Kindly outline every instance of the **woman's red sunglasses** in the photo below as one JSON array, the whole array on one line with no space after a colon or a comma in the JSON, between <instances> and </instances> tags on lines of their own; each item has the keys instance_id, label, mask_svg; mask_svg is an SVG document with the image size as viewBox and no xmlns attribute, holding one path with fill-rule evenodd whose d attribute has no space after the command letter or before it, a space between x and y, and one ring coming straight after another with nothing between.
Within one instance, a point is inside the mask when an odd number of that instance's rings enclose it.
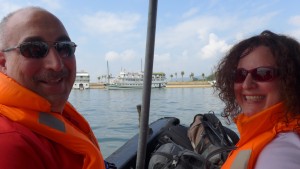
<instances>
[{"instance_id":1,"label":"woman's red sunglasses","mask_svg":"<svg viewBox=\"0 0 300 169\"><path fill-rule=\"evenodd\" d=\"M277 68L271 67L257 67L259 68L255 68L250 70L243 69L245 68L240 68L235 71L234 72L234 82L237 83L243 83L246 78L249 72L251 75L252 79L258 82L265 82L270 81L274 79L279 76L279 72Z\"/></svg>"}]
</instances>

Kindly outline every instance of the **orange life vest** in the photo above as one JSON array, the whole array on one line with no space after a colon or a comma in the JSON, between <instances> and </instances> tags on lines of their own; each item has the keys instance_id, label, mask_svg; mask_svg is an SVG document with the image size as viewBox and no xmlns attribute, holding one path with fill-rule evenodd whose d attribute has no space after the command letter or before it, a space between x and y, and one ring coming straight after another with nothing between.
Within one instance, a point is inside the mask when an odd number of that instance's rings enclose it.
<instances>
[{"instance_id":1,"label":"orange life vest","mask_svg":"<svg viewBox=\"0 0 300 169\"><path fill-rule=\"evenodd\" d=\"M61 145L75 153L80 154L84 157L83 169L105 169L104 161L96 139L88 123L73 107L70 103L67 103L63 111L64 116L60 114L51 112L50 109L50 103L46 100L33 92L21 86L12 79L1 73L0 74L0 113L10 119L27 127L33 131ZM73 123L70 121L75 121L76 125ZM69 119L65 118L65 117L69 117Z\"/></svg>"},{"instance_id":2,"label":"orange life vest","mask_svg":"<svg viewBox=\"0 0 300 169\"><path fill-rule=\"evenodd\" d=\"M299 134L300 132L298 124L299 118L292 118L286 119L284 112L284 107L283 103L279 103L265 110L254 115L249 117L243 114L239 115L236 120L237 127L240 133L240 140L237 144L237 149L231 152L229 156L226 161L222 167L222 169L254 169L256 161L260 153L265 146L274 139L276 135L280 132L294 131Z\"/></svg>"}]
</instances>

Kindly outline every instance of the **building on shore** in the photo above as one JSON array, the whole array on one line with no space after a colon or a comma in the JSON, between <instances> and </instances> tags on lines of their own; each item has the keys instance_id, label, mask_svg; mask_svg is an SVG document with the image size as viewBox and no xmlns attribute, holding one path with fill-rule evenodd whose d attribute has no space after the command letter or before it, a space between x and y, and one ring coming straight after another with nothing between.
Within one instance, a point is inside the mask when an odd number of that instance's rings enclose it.
<instances>
[{"instance_id":1,"label":"building on shore","mask_svg":"<svg viewBox=\"0 0 300 169\"><path fill-rule=\"evenodd\" d=\"M89 89L90 87L90 75L86 72L77 72L76 74L76 78L74 83L73 85L73 89L81 89L79 90Z\"/></svg>"}]
</instances>

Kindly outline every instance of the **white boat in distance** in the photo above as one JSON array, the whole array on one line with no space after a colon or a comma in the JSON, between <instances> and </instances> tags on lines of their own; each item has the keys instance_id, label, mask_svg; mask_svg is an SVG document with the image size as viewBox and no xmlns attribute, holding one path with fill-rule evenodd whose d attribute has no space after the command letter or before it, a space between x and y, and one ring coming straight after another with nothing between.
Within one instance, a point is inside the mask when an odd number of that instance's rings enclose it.
<instances>
[{"instance_id":1,"label":"white boat in distance","mask_svg":"<svg viewBox=\"0 0 300 169\"><path fill-rule=\"evenodd\" d=\"M109 79L109 83L106 84L106 88L110 90L117 89L134 89L143 88L143 83L144 73L142 72L131 72L121 71L117 77ZM153 73L152 76L152 88L161 88L165 87L167 83L165 73L160 73L162 72L158 73Z\"/></svg>"}]
</instances>

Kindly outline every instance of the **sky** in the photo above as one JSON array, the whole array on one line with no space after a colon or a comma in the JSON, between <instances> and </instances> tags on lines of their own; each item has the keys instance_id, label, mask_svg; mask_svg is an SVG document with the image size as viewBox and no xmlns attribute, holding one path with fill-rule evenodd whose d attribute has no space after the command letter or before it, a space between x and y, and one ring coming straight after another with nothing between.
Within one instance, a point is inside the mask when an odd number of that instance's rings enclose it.
<instances>
[{"instance_id":1,"label":"sky","mask_svg":"<svg viewBox=\"0 0 300 169\"><path fill-rule=\"evenodd\" d=\"M180 73L184 70L184 77L188 77L192 72L197 77L203 74L207 76L211 74L220 60L233 45L244 39L258 34L267 29L276 33L288 35L300 41L300 0L198 0L158 0L156 31L153 72L164 72L170 81L170 75L181 77ZM144 69L149 1L145 0L0 0L0 18L17 9L28 6L39 6L55 14L64 24L71 38L78 46L76 50L77 72L88 72L91 77L91 82L97 82L99 76L107 75L107 61L109 65L109 72L115 77L121 70L132 71L140 71Z\"/></svg>"}]
</instances>

